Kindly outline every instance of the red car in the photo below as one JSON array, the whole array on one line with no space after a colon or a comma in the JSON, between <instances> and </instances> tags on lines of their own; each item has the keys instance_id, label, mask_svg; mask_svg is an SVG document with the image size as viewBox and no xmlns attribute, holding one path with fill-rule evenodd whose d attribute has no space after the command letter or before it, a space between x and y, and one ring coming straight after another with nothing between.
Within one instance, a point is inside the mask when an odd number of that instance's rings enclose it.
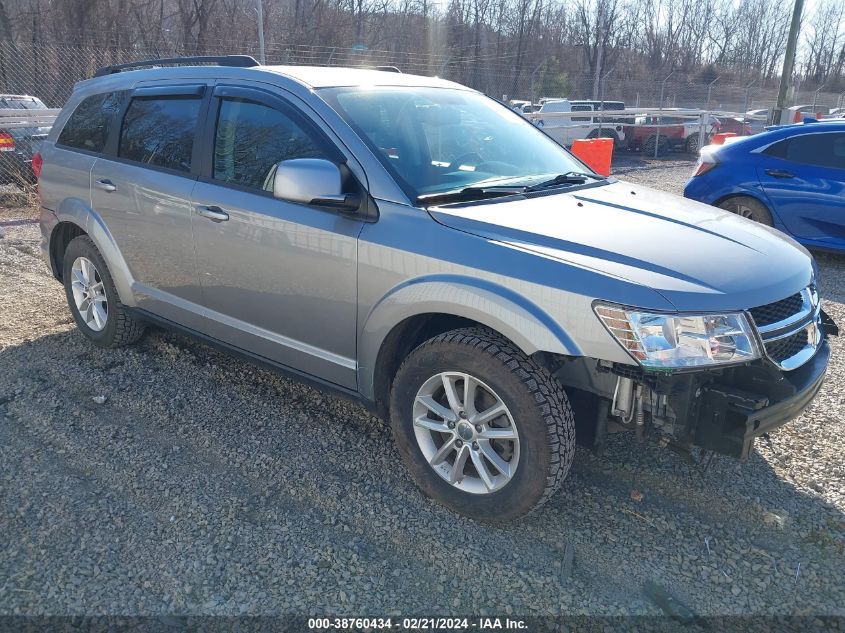
<instances>
[{"instance_id":1,"label":"red car","mask_svg":"<svg viewBox=\"0 0 845 633\"><path fill-rule=\"evenodd\" d=\"M685 130L682 119L671 117L637 116L634 125L625 125L624 130L628 150L641 151L648 155L654 155L656 145L658 154L663 154L673 148L684 147L686 141ZM658 129L658 119L660 124Z\"/></svg>"}]
</instances>

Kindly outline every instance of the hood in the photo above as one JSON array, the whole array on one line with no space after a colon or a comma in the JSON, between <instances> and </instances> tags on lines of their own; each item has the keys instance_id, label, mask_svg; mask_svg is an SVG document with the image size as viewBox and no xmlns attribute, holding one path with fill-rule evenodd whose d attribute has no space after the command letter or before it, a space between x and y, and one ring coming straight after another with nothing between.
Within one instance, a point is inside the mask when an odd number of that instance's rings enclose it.
<instances>
[{"instance_id":1,"label":"hood","mask_svg":"<svg viewBox=\"0 0 845 633\"><path fill-rule=\"evenodd\" d=\"M732 310L745 309L780 300L809 285L813 272L812 257L804 248L780 232L723 210L643 186L613 180L610 184L525 199L429 209L435 220L449 227L537 253L652 289L664 296L678 311ZM619 302L617 298L598 295L594 298Z\"/></svg>"}]
</instances>

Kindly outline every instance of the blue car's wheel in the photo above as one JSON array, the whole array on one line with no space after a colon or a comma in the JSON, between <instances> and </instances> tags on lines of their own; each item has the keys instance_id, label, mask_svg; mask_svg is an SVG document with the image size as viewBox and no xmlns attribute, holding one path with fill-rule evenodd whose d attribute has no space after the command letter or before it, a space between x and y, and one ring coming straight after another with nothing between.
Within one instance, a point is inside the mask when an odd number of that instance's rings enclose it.
<instances>
[{"instance_id":1,"label":"blue car's wheel","mask_svg":"<svg viewBox=\"0 0 845 633\"><path fill-rule=\"evenodd\" d=\"M773 226L773 222L771 214L765 205L754 198L746 196L737 196L726 200L720 203L719 207L746 218L768 226Z\"/></svg>"}]
</instances>

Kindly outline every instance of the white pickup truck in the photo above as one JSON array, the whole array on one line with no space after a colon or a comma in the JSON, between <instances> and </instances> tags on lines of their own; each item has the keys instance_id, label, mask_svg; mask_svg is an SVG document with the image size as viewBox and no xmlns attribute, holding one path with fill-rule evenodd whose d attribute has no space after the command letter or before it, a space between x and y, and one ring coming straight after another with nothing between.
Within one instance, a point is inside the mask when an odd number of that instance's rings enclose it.
<instances>
[{"instance_id":1,"label":"white pickup truck","mask_svg":"<svg viewBox=\"0 0 845 633\"><path fill-rule=\"evenodd\" d=\"M624 103L619 101L600 101L557 99L544 100L541 109L528 115L534 124L541 128L561 145L570 146L574 140L601 137L614 139L614 146L617 147L625 141L624 124L626 120L618 115L618 111L626 109ZM568 113L581 112L589 113L584 116L573 116Z\"/></svg>"}]
</instances>

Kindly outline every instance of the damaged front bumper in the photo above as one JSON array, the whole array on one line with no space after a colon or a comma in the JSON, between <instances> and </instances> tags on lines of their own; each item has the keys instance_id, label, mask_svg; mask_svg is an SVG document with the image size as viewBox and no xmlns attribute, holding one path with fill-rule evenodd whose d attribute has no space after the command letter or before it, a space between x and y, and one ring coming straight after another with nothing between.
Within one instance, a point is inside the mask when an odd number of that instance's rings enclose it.
<instances>
[{"instance_id":1,"label":"damaged front bumper","mask_svg":"<svg viewBox=\"0 0 845 633\"><path fill-rule=\"evenodd\" d=\"M822 386L830 356L830 349L827 341L823 341L813 358L798 369L788 372L755 371L745 372L737 371L730 382L718 380L701 387L700 395L689 411L693 444L720 453L743 458L748 456L753 446L754 439L783 425L797 417L808 407Z\"/></svg>"},{"instance_id":2,"label":"damaged front bumper","mask_svg":"<svg viewBox=\"0 0 845 633\"><path fill-rule=\"evenodd\" d=\"M756 438L777 428L799 416L810 404L823 384L830 357L830 346L824 337L812 357L799 368L787 371L765 358L743 365L726 368L662 373L587 359L566 359L552 369L565 388L575 411L578 427L576 435L581 443L600 449L609 431L620 427L636 431L638 437L654 434L675 448L686 449L695 446L729 456L744 458L750 454ZM829 320L824 325L825 334L834 334L836 326Z\"/></svg>"}]
</instances>

